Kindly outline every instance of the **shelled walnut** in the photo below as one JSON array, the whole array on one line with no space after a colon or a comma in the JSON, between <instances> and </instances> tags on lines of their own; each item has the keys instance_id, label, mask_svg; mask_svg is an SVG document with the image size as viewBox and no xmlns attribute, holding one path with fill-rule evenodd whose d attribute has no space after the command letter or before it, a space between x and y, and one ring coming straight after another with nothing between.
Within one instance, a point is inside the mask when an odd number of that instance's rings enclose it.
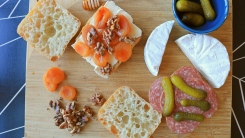
<instances>
[{"instance_id":1,"label":"shelled walnut","mask_svg":"<svg viewBox=\"0 0 245 138\"><path fill-rule=\"evenodd\" d=\"M91 108L85 105L83 108L83 112L84 111L92 117L93 117L93 112Z\"/></svg>"},{"instance_id":2,"label":"shelled walnut","mask_svg":"<svg viewBox=\"0 0 245 138\"><path fill-rule=\"evenodd\" d=\"M54 101L51 100L49 103L49 106L52 108L56 109L56 114L54 117L55 125L59 127L61 129L65 129L71 133L72 134L79 133L81 130L81 126L82 128L85 124L85 123L89 121L89 119L86 115L85 112L86 112L90 115L92 115L92 111L93 112L90 108L86 106L86 110L77 110L76 108L76 104L74 101L69 103L64 107L66 108L61 108L58 100ZM57 110L57 109L59 109L58 113Z\"/></svg>"},{"instance_id":3,"label":"shelled walnut","mask_svg":"<svg viewBox=\"0 0 245 138\"><path fill-rule=\"evenodd\" d=\"M100 106L104 104L105 100L102 94L97 93L93 95L92 96L90 99L92 103L92 105L96 105L95 106L99 105ZM106 71L107 71L108 70L103 70ZM106 73L108 72L104 72Z\"/></svg>"}]
</instances>

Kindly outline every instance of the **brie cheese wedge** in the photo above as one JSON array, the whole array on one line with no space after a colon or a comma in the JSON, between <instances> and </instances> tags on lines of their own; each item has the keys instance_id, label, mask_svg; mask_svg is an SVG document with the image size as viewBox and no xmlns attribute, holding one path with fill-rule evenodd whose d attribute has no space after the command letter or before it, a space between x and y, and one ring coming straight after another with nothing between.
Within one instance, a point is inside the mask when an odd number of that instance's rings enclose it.
<instances>
[{"instance_id":1,"label":"brie cheese wedge","mask_svg":"<svg viewBox=\"0 0 245 138\"><path fill-rule=\"evenodd\" d=\"M211 86L215 88L219 88L224 84L230 70L230 62L228 53L225 46L218 40L217 39L207 35L195 34L188 34L186 35L181 37L175 41L180 48L196 68L204 77L209 82Z\"/></svg>"},{"instance_id":2,"label":"brie cheese wedge","mask_svg":"<svg viewBox=\"0 0 245 138\"><path fill-rule=\"evenodd\" d=\"M164 53L168 39L174 23L174 20L172 20L163 23L154 29L152 33L150 35L145 46L144 51L144 59L147 66L150 72L155 76L158 74L160 65L161 65L162 57Z\"/></svg>"}]
</instances>

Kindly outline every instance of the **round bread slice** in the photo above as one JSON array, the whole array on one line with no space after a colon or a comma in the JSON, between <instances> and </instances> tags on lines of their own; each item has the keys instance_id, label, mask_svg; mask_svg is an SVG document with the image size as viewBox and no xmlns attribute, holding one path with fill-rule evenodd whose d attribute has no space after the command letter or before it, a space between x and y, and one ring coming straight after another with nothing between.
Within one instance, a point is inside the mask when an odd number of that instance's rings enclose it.
<instances>
[{"instance_id":1,"label":"round bread slice","mask_svg":"<svg viewBox=\"0 0 245 138\"><path fill-rule=\"evenodd\" d=\"M160 123L161 121L162 115L155 110L154 110L152 106L142 98L131 88L127 86L123 86L119 88L118 88L109 98L100 109L98 112L98 119L102 124L107 129L112 133L118 137L131 138L131 137L140 138L149 138L153 133Z\"/></svg>"}]
</instances>

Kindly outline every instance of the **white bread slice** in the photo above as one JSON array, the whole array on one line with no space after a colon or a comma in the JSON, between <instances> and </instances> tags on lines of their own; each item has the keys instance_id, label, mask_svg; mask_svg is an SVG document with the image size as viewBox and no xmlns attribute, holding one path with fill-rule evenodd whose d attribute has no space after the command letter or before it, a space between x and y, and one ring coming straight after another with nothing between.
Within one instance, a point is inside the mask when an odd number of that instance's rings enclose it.
<instances>
[{"instance_id":1,"label":"white bread slice","mask_svg":"<svg viewBox=\"0 0 245 138\"><path fill-rule=\"evenodd\" d=\"M98 112L98 119L102 124L104 126L112 133L118 137L122 138L127 138L131 137L138 138L147 138L151 136L160 123L161 121L162 115L155 110L153 108L150 104L143 99L131 88L127 86L123 86L119 88L109 97L109 98L100 109Z\"/></svg>"},{"instance_id":2,"label":"white bread slice","mask_svg":"<svg viewBox=\"0 0 245 138\"><path fill-rule=\"evenodd\" d=\"M79 19L74 16L68 11L60 6L55 0L39 0L26 16L21 22L18 26L17 33L27 41L29 45L36 48L34 49L43 54L52 61L58 60L65 50L65 49L70 41L75 35L78 31L81 25Z\"/></svg>"},{"instance_id":3,"label":"white bread slice","mask_svg":"<svg viewBox=\"0 0 245 138\"><path fill-rule=\"evenodd\" d=\"M133 18L125 11L118 6L112 1L107 1L106 3L101 6L101 7L104 6L109 9L112 13L114 15L122 14L123 15L127 18L130 23L132 31L129 35L129 37L134 38L134 42L131 44L132 48L133 49L136 44L141 40L142 34L142 30L133 23ZM119 67L122 62L121 62L117 60L113 57L110 58L110 61L114 63L112 66L113 66L113 68L110 72L110 74L102 74L99 67L94 63L91 57L91 56L87 57L84 57L88 63L89 62L93 67L94 65L94 71L100 76L104 78L108 78L109 76L110 75ZM87 25L89 24L94 25L94 18L95 14L87 21L86 25ZM82 33L81 31L76 40L79 41L80 40L84 41L82 39Z\"/></svg>"}]
</instances>

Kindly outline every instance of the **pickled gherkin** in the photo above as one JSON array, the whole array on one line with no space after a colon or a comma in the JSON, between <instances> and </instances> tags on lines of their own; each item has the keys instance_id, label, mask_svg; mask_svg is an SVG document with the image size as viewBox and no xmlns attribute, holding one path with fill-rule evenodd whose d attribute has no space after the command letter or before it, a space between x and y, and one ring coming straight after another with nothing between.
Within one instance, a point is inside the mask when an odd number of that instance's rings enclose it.
<instances>
[{"instance_id":1,"label":"pickled gherkin","mask_svg":"<svg viewBox=\"0 0 245 138\"><path fill-rule=\"evenodd\" d=\"M208 101L202 100L194 100L186 99L182 99L180 102L181 105L184 106L194 106L199 108L204 111L208 111L210 108L210 103Z\"/></svg>"},{"instance_id":2,"label":"pickled gherkin","mask_svg":"<svg viewBox=\"0 0 245 138\"><path fill-rule=\"evenodd\" d=\"M207 93L203 90L194 88L185 83L182 79L182 78L177 75L172 75L171 78L170 77L172 83L179 89L183 92L193 97L202 100L200 99L205 99L207 95Z\"/></svg>"},{"instance_id":3,"label":"pickled gherkin","mask_svg":"<svg viewBox=\"0 0 245 138\"><path fill-rule=\"evenodd\" d=\"M165 96L163 111L163 115L166 116L166 117L171 115L174 108L174 94L176 93L174 93L172 84L170 78L168 76L164 76L162 79L162 88L164 92Z\"/></svg>"},{"instance_id":4,"label":"pickled gherkin","mask_svg":"<svg viewBox=\"0 0 245 138\"><path fill-rule=\"evenodd\" d=\"M180 12L194 12L203 13L203 10L201 5L197 3L191 1L185 0L181 0L177 1L176 5L176 9Z\"/></svg>"},{"instance_id":5,"label":"pickled gherkin","mask_svg":"<svg viewBox=\"0 0 245 138\"><path fill-rule=\"evenodd\" d=\"M174 118L175 121L179 122L189 120L197 121L200 122L204 120L206 118L201 114L190 113L184 112L179 112L175 113L173 118Z\"/></svg>"},{"instance_id":6,"label":"pickled gherkin","mask_svg":"<svg viewBox=\"0 0 245 138\"><path fill-rule=\"evenodd\" d=\"M200 0L203 10L204 14L206 20L214 20L216 16L216 14L213 8L212 7L212 6L209 0Z\"/></svg>"},{"instance_id":7,"label":"pickled gherkin","mask_svg":"<svg viewBox=\"0 0 245 138\"><path fill-rule=\"evenodd\" d=\"M181 19L182 22L188 25L197 26L195 27L203 25L205 21L203 16L197 13L184 13Z\"/></svg>"}]
</instances>

